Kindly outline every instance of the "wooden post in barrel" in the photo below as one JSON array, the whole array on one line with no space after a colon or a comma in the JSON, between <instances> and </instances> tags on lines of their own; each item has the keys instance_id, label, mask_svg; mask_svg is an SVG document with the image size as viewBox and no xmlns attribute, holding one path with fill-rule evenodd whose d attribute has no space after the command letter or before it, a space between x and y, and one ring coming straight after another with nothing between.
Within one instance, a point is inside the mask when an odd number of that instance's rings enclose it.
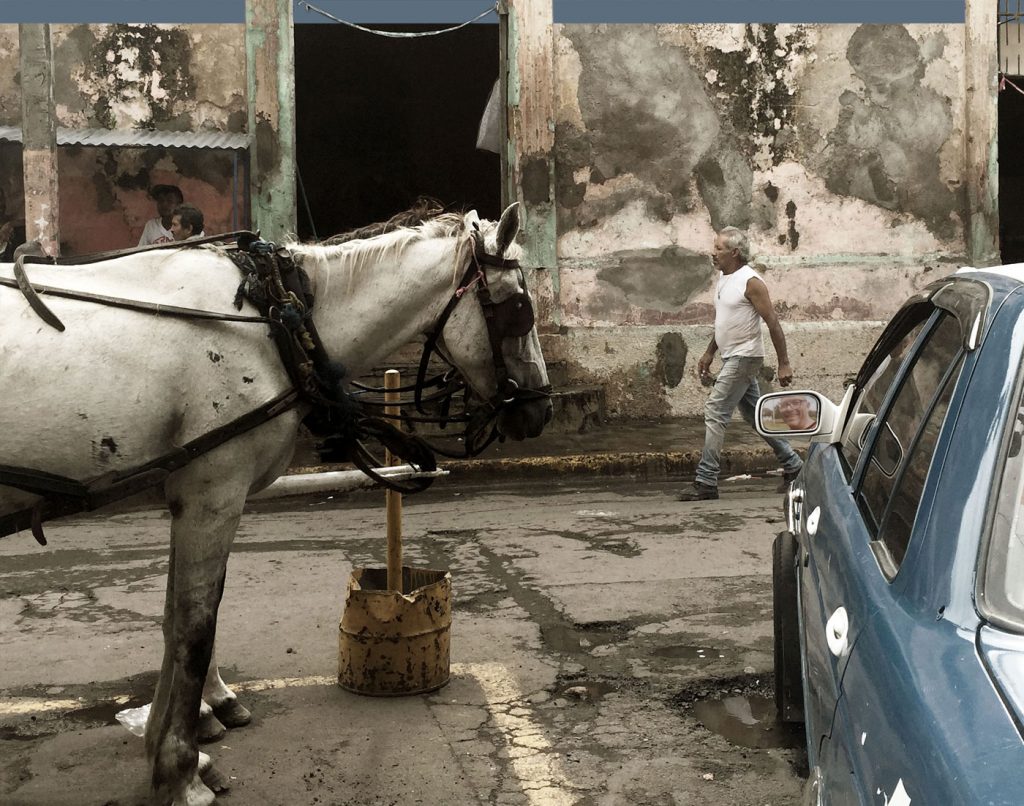
<instances>
[{"instance_id":1,"label":"wooden post in barrel","mask_svg":"<svg viewBox=\"0 0 1024 806\"><path fill-rule=\"evenodd\" d=\"M447 570L402 567L402 496L398 492L386 490L387 567L353 568L346 594L345 605L339 627L338 684L350 692L372 696L397 696L431 692L447 684L450 676L451 576ZM400 415L400 372L388 369L384 375L385 413ZM402 461L388 452L384 459L389 466Z\"/></svg>"},{"instance_id":2,"label":"wooden post in barrel","mask_svg":"<svg viewBox=\"0 0 1024 806\"><path fill-rule=\"evenodd\" d=\"M402 553L402 494L392 489L386 489L387 588L403 594ZM400 372L396 370L387 370L384 377L385 397L385 415L396 416L400 415L400 393L396 391L401 385ZM394 465L398 463L390 451L386 451L386 460L388 465Z\"/></svg>"}]
</instances>

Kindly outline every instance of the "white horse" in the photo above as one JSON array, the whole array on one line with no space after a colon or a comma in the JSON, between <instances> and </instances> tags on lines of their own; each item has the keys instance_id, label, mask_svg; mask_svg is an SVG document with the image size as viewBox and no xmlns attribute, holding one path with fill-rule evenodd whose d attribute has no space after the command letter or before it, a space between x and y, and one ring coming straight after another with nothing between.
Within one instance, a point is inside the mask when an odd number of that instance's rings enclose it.
<instances>
[{"instance_id":1,"label":"white horse","mask_svg":"<svg viewBox=\"0 0 1024 806\"><path fill-rule=\"evenodd\" d=\"M165 317L44 294L45 303L67 328L63 333L42 322L17 289L0 284L0 371L5 403L0 409L0 466L31 469L83 481L139 467L283 394L292 384L264 324ZM247 495L267 486L288 468L299 424L311 408L303 403L214 448L167 476L161 491L171 515L171 543L163 627L164 657L144 741L152 765L151 792L154 803L195 806L213 803L215 796L199 776L197 738L201 696L204 692L219 710L236 704L211 663L217 614L229 551ZM290 245L295 261L307 271L316 297L312 317L331 359L344 364L352 378L383 360L396 349L431 332L473 259L474 237L482 241L486 255L517 257L518 210L512 205L497 223L480 220L475 213L441 217L419 226L336 246ZM32 284L231 314L241 273L217 248L140 252L78 267L26 264ZM471 292L453 309L438 344L481 400L494 399L499 377L480 302ZM532 326L526 334L499 340L508 377L524 389L544 389L549 382L536 331ZM496 422L500 432L515 440L539 435L552 414L549 399L538 394L503 409ZM483 266L484 279L495 302L523 291L521 273ZM0 517L34 506L41 497L14 486L0 486ZM0 278L12 278L12 265L0 265ZM242 314L257 315L247 302Z\"/></svg>"}]
</instances>

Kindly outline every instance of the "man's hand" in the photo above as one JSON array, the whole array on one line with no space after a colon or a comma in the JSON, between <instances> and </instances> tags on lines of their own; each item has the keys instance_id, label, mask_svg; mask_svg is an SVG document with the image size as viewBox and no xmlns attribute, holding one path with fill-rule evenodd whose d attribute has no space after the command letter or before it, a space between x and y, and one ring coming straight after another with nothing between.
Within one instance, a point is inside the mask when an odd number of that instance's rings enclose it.
<instances>
[{"instance_id":1,"label":"man's hand","mask_svg":"<svg viewBox=\"0 0 1024 806\"><path fill-rule=\"evenodd\" d=\"M698 359L697 366L697 375L703 384L710 376L710 367L714 357L712 353L706 352Z\"/></svg>"},{"instance_id":2,"label":"man's hand","mask_svg":"<svg viewBox=\"0 0 1024 806\"><path fill-rule=\"evenodd\" d=\"M792 382L794 374L792 368L789 363L780 363L778 370L778 378L780 386L785 387L789 386Z\"/></svg>"}]
</instances>

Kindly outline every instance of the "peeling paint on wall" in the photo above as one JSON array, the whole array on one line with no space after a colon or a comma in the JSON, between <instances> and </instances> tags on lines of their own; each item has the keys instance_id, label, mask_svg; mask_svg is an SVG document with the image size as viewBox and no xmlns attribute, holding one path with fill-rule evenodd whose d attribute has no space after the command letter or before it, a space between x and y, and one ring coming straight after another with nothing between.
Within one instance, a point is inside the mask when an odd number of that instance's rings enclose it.
<instances>
[{"instance_id":1,"label":"peeling paint on wall","mask_svg":"<svg viewBox=\"0 0 1024 806\"><path fill-rule=\"evenodd\" d=\"M963 196L940 180L939 152L952 133L951 99L922 84L927 59L940 59L945 49L941 41L933 38L925 51L903 26L861 26L852 35L845 55L862 87L846 90L839 96L840 112L838 124L828 135L828 148L811 163L827 177L827 187L838 195L851 195L881 207L918 217L939 237L952 238L962 231Z\"/></svg>"},{"instance_id":2,"label":"peeling paint on wall","mask_svg":"<svg viewBox=\"0 0 1024 806\"><path fill-rule=\"evenodd\" d=\"M658 341L656 351L656 371L659 378L664 385L669 388L676 388L683 378L686 367L687 352L687 346L680 333L673 332L664 334Z\"/></svg>"},{"instance_id":3,"label":"peeling paint on wall","mask_svg":"<svg viewBox=\"0 0 1024 806\"><path fill-rule=\"evenodd\" d=\"M688 322L702 304L709 323L713 314L703 297L713 278L673 259L675 247L707 256L712 232L730 224L748 229L756 253L765 266L820 265L832 273L840 263L848 268L825 284L811 282L802 292L800 311L819 319L837 311L877 319L891 306L886 294L874 289L859 307L833 301L853 299L850 289L863 286L857 255L862 252L872 265L888 253L897 267L919 255L922 261L964 252L964 197L957 178L963 161L962 86L942 81L965 56L954 26L673 25L635 26L557 25L558 118L556 132L559 249L566 322ZM658 304L640 282L623 280L615 271L626 257L644 250L668 277L684 273L690 296L681 301L672 282ZM679 304L673 321L665 300Z\"/></svg>"},{"instance_id":4,"label":"peeling paint on wall","mask_svg":"<svg viewBox=\"0 0 1024 806\"><path fill-rule=\"evenodd\" d=\"M20 125L21 117L20 70L19 47L19 33L17 25L0 25L0 125Z\"/></svg>"},{"instance_id":5,"label":"peeling paint on wall","mask_svg":"<svg viewBox=\"0 0 1024 806\"><path fill-rule=\"evenodd\" d=\"M180 131L214 130L240 132L245 130L245 65L244 36L242 26L219 25L73 25L53 26L55 63L65 66L56 76L55 93L59 125L71 127L144 128Z\"/></svg>"},{"instance_id":6,"label":"peeling paint on wall","mask_svg":"<svg viewBox=\"0 0 1024 806\"><path fill-rule=\"evenodd\" d=\"M576 94L583 129L574 121L559 121L556 127L557 178L560 231L577 227L585 228L617 212L634 199L643 200L650 216L666 221L691 205L694 192L694 168L719 135L720 123L703 91L704 76L698 74L683 51L660 41L654 26L598 26L567 26L561 30L583 66ZM617 179L622 179L609 194L587 193L591 185L600 188ZM576 173L581 167L589 170L586 182L578 182Z\"/></svg>"}]
</instances>

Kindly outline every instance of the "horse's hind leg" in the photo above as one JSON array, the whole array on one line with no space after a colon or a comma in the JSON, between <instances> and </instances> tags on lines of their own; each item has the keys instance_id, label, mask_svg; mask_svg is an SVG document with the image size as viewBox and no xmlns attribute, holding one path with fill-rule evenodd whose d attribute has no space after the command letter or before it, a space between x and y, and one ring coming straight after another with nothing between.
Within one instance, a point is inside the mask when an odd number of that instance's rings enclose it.
<instances>
[{"instance_id":1,"label":"horse's hind leg","mask_svg":"<svg viewBox=\"0 0 1024 806\"><path fill-rule=\"evenodd\" d=\"M212 463L198 462L174 475L167 485L168 501L172 517L170 562L163 628L165 643L164 658L146 733L146 748L152 763L152 802L177 806L209 806L216 796L199 778L197 736L201 695L212 655L218 607L222 593L228 555L244 503L246 483L213 471Z\"/></svg>"},{"instance_id":2,"label":"horse's hind leg","mask_svg":"<svg viewBox=\"0 0 1024 806\"><path fill-rule=\"evenodd\" d=\"M248 724L251 719L250 711L239 703L235 694L224 682L220 676L217 662L215 645L203 690L203 700L211 707L213 716L225 727L230 728L240 727Z\"/></svg>"}]
</instances>

